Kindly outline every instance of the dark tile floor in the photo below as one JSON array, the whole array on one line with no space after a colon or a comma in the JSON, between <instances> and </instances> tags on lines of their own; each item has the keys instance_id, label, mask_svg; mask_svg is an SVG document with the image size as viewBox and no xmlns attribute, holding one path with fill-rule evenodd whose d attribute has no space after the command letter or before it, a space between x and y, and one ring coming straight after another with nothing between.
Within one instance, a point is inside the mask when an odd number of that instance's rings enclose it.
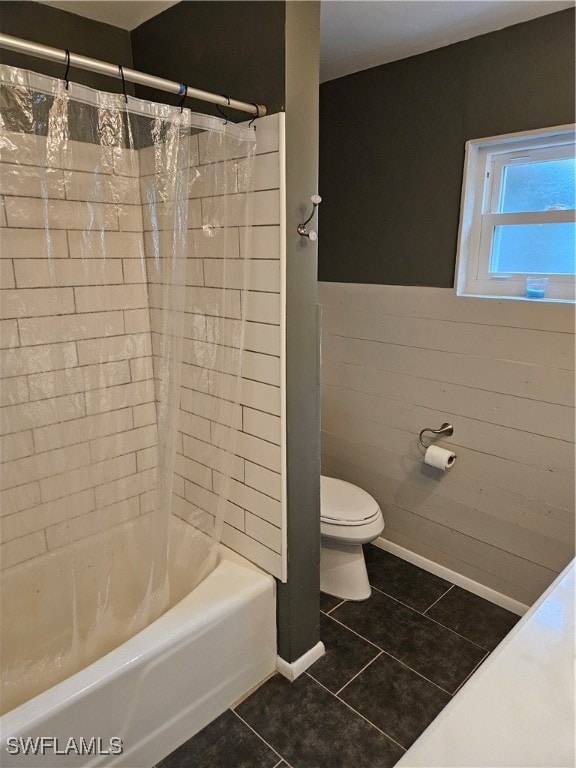
<instances>
[{"instance_id":1,"label":"dark tile floor","mask_svg":"<svg viewBox=\"0 0 576 768\"><path fill-rule=\"evenodd\" d=\"M277 674L234 709L224 714L166 758L157 768L391 768L519 619L516 615L369 544L365 549L369 578L373 589L371 599L361 602L344 601L325 594L321 594L320 636L328 652L292 684Z\"/></svg>"}]
</instances>

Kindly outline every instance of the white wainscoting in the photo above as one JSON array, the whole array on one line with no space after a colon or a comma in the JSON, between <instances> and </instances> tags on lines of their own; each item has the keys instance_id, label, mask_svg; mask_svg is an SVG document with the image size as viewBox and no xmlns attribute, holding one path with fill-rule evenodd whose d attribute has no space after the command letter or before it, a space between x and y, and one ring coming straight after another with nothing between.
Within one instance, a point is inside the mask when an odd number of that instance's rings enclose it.
<instances>
[{"instance_id":1,"label":"white wainscoting","mask_svg":"<svg viewBox=\"0 0 576 768\"><path fill-rule=\"evenodd\" d=\"M383 508L386 525L384 538L524 604L532 604L574 555L574 306L569 304L456 297L452 289L332 283L320 283L320 299L323 306L322 365L322 472L354 482L374 495ZM424 465L417 433L426 426L436 427L446 420L454 425L454 436L438 443L457 452L457 463L445 474Z\"/></svg>"}]
</instances>

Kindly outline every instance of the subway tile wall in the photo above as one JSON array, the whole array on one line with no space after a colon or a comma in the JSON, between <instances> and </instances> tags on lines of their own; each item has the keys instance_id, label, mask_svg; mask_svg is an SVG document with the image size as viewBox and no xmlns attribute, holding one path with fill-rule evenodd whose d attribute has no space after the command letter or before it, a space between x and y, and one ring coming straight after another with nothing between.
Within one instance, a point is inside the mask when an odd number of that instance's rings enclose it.
<instances>
[{"instance_id":1,"label":"subway tile wall","mask_svg":"<svg viewBox=\"0 0 576 768\"><path fill-rule=\"evenodd\" d=\"M1 567L7 568L117 525L148 510L142 501L154 484L155 469L145 458L157 441L147 289L141 266L144 257L137 154L73 142L61 153L62 169L43 170L47 141L42 137L19 135L2 149L0 173L6 218L0 231L2 347L0 363L2 372L1 411ZM46 216L50 227L49 237L45 229ZM84 230L101 226L102 232Z\"/></svg>"},{"instance_id":2,"label":"subway tile wall","mask_svg":"<svg viewBox=\"0 0 576 768\"><path fill-rule=\"evenodd\" d=\"M257 152L254 171L253 229L248 243L243 229L245 200L240 160L221 162L217 152L208 158L205 136L200 134L198 151L191 151L198 174L191 174L190 197L194 210L187 267L180 425L173 504L174 513L210 532L221 494L225 495L222 542L279 578L282 574L283 540L282 530L281 381L281 293L279 172L280 164L278 115L272 115L257 122ZM221 201L214 197L216 178L223 178L230 194L227 214L228 228L218 238L205 237L203 228L217 211ZM243 312L247 321L244 333L244 351L237 404L232 402L238 368L234 352L238 321ZM230 426L237 428L234 459L227 464L225 450L231 437ZM214 371L201 366L203 345L207 356L214 356L214 345L218 346ZM151 290L152 330L160 320L154 309L160 302ZM226 286L224 318L214 316L222 307L222 286ZM217 469L227 465L231 478L227 484ZM218 167L204 174L203 164L215 160ZM149 159L143 157L143 167L150 167ZM248 290L244 292L246 269Z\"/></svg>"},{"instance_id":3,"label":"subway tile wall","mask_svg":"<svg viewBox=\"0 0 576 768\"><path fill-rule=\"evenodd\" d=\"M41 175L42 139L19 135L17 156L8 149L0 155L3 193L0 238L1 315L0 328L2 471L2 568L10 567L151 510L155 476L157 435L153 364L160 289L147 280L150 226L139 198L155 161L150 151L110 150L72 142L61 168ZM180 417L173 510L181 518L209 528L223 478L201 461L225 447L230 423L239 428L225 508L222 542L278 577L282 573L281 340L281 306L278 115L259 120L251 255L244 252L241 175L237 173L238 161L221 163L217 174L199 175L205 182L190 185L190 257L201 241L201 257L187 259L186 301ZM222 370L209 371L198 364L198 345L218 339L224 348L231 342L241 307L244 270L250 266L245 312L247 322L239 404L215 405L214 398L232 390L233 352L219 354ZM210 307L220 302L224 265L218 243L203 236L202 226L214 205L216 189L207 181L223 173L236 190L230 201L226 272L226 319L210 318ZM199 169L206 159L202 137L193 160ZM102 232L85 232L90 216ZM51 228L49 246L43 226L46 214ZM117 200L118 176L122 176L122 200ZM48 189L48 203L40 199L41 189Z\"/></svg>"}]
</instances>

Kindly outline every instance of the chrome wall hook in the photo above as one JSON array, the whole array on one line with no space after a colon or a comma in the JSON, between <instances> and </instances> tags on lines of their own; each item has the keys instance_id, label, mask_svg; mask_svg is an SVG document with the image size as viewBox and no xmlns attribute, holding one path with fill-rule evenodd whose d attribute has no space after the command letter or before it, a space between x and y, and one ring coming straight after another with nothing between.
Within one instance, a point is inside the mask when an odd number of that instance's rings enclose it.
<instances>
[{"instance_id":1,"label":"chrome wall hook","mask_svg":"<svg viewBox=\"0 0 576 768\"><path fill-rule=\"evenodd\" d=\"M297 227L297 231L300 236L306 237L312 241L317 241L318 235L316 231L312 229L308 230L307 225L313 217L317 207L321 202L321 197L317 194L311 196L311 200L313 207L312 211L309 217Z\"/></svg>"},{"instance_id":2,"label":"chrome wall hook","mask_svg":"<svg viewBox=\"0 0 576 768\"><path fill-rule=\"evenodd\" d=\"M443 423L440 428L436 429L430 428L424 428L419 434L419 441L423 448L428 449L429 445L426 445L423 440L424 433L429 432L436 436L441 435L451 436L453 434L454 430L453 426L448 423Z\"/></svg>"}]
</instances>

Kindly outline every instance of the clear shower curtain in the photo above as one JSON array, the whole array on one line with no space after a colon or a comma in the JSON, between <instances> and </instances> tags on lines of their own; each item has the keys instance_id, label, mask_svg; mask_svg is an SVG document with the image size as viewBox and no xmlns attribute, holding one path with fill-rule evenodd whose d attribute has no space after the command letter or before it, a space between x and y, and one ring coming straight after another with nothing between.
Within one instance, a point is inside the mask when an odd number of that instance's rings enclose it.
<instances>
[{"instance_id":1,"label":"clear shower curtain","mask_svg":"<svg viewBox=\"0 0 576 768\"><path fill-rule=\"evenodd\" d=\"M0 113L1 190L4 206L1 223L2 417L0 444L2 479L2 560L0 617L2 621L2 705L5 712L95 660L146 626L206 576L214 566L230 480L235 472L235 436L241 427L239 403L249 251L254 130L183 110L108 93L5 66L1 68ZM172 517L179 517L176 535L170 535Z\"/></svg>"}]
</instances>

